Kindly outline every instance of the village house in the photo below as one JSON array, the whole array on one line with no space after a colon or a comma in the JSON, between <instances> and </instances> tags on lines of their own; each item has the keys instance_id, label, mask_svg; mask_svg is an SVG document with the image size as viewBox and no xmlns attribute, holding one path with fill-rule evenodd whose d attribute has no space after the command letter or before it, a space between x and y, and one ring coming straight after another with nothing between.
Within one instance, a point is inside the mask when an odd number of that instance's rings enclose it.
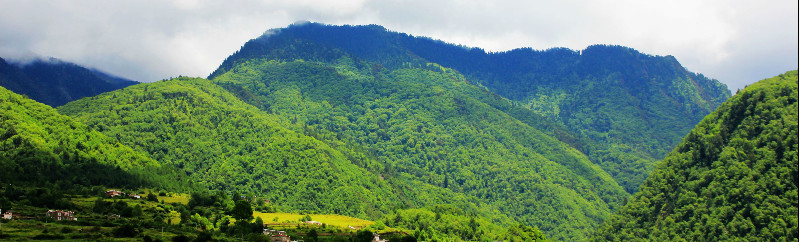
<instances>
[{"instance_id":1,"label":"village house","mask_svg":"<svg viewBox=\"0 0 800 242\"><path fill-rule=\"evenodd\" d=\"M114 197L119 196L123 194L121 191L115 190L108 190L107 192L106 190L106 195L110 197Z\"/></svg>"},{"instance_id":2,"label":"village house","mask_svg":"<svg viewBox=\"0 0 800 242\"><path fill-rule=\"evenodd\" d=\"M74 212L67 210L66 211L60 210L49 210L46 214L47 216L58 220L59 221L64 221L68 220L77 221L77 218L74 217Z\"/></svg>"},{"instance_id":3,"label":"village house","mask_svg":"<svg viewBox=\"0 0 800 242\"><path fill-rule=\"evenodd\" d=\"M2 218L7 220L11 220L13 218L13 214L12 210L10 210L6 211L6 212L2 214Z\"/></svg>"},{"instance_id":4,"label":"village house","mask_svg":"<svg viewBox=\"0 0 800 242\"><path fill-rule=\"evenodd\" d=\"M374 237L372 241L373 242L387 242L387 240L383 239L381 239L379 234L375 233L373 235Z\"/></svg>"},{"instance_id":5,"label":"village house","mask_svg":"<svg viewBox=\"0 0 800 242\"><path fill-rule=\"evenodd\" d=\"M267 229L263 229L263 234L270 237L270 241L273 242L292 242L290 236L286 235L285 231L280 231Z\"/></svg>"},{"instance_id":6,"label":"village house","mask_svg":"<svg viewBox=\"0 0 800 242\"><path fill-rule=\"evenodd\" d=\"M141 196L136 194L130 194L128 195L130 198L137 199L141 199Z\"/></svg>"},{"instance_id":7,"label":"village house","mask_svg":"<svg viewBox=\"0 0 800 242\"><path fill-rule=\"evenodd\" d=\"M322 226L322 223L318 221L304 221L304 223L315 225L320 226Z\"/></svg>"}]
</instances>

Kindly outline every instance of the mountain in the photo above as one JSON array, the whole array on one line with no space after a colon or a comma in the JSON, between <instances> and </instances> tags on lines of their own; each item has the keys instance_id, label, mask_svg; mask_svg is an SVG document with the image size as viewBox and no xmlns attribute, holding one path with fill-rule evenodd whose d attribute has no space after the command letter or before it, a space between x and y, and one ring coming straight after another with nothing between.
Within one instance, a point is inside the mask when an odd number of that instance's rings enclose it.
<instances>
[{"instance_id":1,"label":"mountain","mask_svg":"<svg viewBox=\"0 0 800 242\"><path fill-rule=\"evenodd\" d=\"M251 60L212 80L172 80L134 86L69 103L59 110L120 141L184 172L196 182L210 189L238 190L264 195L286 210L329 212L369 218L382 216L398 208L418 208L440 204L452 204L471 213L479 213L495 222L495 217L508 217L540 228L548 237L567 240L584 238L628 196L610 176L569 145L501 111L515 109L506 100L468 83L455 71L433 64L420 67L390 70L365 61L343 56L337 63L297 61Z\"/></svg>"},{"instance_id":2,"label":"mountain","mask_svg":"<svg viewBox=\"0 0 800 242\"><path fill-rule=\"evenodd\" d=\"M0 184L13 184L17 186L50 186L55 185L63 189L78 186L90 186L94 185L135 187L145 185L154 185L157 179L152 177L158 176L158 163L144 154L133 150L71 118L60 114L53 108L22 96L0 87L0 161Z\"/></svg>"},{"instance_id":3,"label":"mountain","mask_svg":"<svg viewBox=\"0 0 800 242\"><path fill-rule=\"evenodd\" d=\"M379 26L336 26L305 24L272 31L247 43L208 77L212 80L181 78L134 86L71 102L58 110L179 172L202 189L236 191L264 195L283 211L335 213L373 219L400 214L428 215L444 203L481 218L475 220L515 227L515 231L534 232L536 226L549 238L570 241L585 239L636 190L657 157L673 146L698 120L730 95L723 84L684 70L672 57L649 56L620 46L594 46L580 52L563 49L540 51L522 49L496 54L388 31ZM475 237L482 226L469 228L428 225L426 235L439 236L435 230L451 231L464 241ZM460 213L435 213L437 217L466 221ZM404 226L422 226L402 219L397 222ZM511 238L499 236L487 239Z\"/></svg>"},{"instance_id":4,"label":"mountain","mask_svg":"<svg viewBox=\"0 0 800 242\"><path fill-rule=\"evenodd\" d=\"M742 90L701 121L664 160L658 163L657 167L630 201L605 223L592 238L598 241L789 241L798 239L798 71L791 71L776 77L760 81Z\"/></svg>"},{"instance_id":5,"label":"mountain","mask_svg":"<svg viewBox=\"0 0 800 242\"><path fill-rule=\"evenodd\" d=\"M537 226L550 238L566 240L581 239L623 202L627 194L611 177L577 150L535 127L548 124L531 125L515 118L502 110L527 111L514 108L508 101L469 83L456 71L432 63L421 66L391 69L344 53L339 59L329 62L296 60L250 59L211 80L260 109L283 118L307 133L327 142L348 144L364 150L390 174L397 173L415 180L463 194L492 205L505 214L522 222ZM313 47L303 46L304 51L316 51ZM544 123L548 120L531 118ZM526 115L536 116L528 110Z\"/></svg>"},{"instance_id":6,"label":"mountain","mask_svg":"<svg viewBox=\"0 0 800 242\"><path fill-rule=\"evenodd\" d=\"M79 100L60 107L59 111L73 117L135 149L149 154L165 166L178 170L202 190L235 191L265 198L282 211L331 213L378 219L398 209L412 207L417 208L447 204L467 215L482 221L491 221L490 227L496 229L513 222L498 211L475 198L413 179L406 174L394 171L363 151L363 147L330 140L326 143L319 140L320 134L311 131L312 127L290 123L287 116L266 113L244 102L214 82L197 78L180 78L142 84ZM476 233L460 234L447 230L440 231L431 227L426 238L475 238ZM506 236L503 231L485 231L482 238L493 239L497 236Z\"/></svg>"},{"instance_id":7,"label":"mountain","mask_svg":"<svg viewBox=\"0 0 800 242\"><path fill-rule=\"evenodd\" d=\"M236 190L243 193L266 194L267 198L279 204L286 204L288 209L325 212L367 217L377 215L368 213L390 212L393 207L409 206L402 202L410 198L398 197L399 191L395 191L381 178L364 169L375 165L373 160L347 147L339 147L335 149L313 137L287 129L290 124L284 123L274 115L267 114L240 100L226 90L207 80L195 78L179 78L138 85L70 103L59 108L60 112L71 115L106 134L134 148L145 152L165 164L184 171L205 190ZM421 196L410 190L412 199L422 200ZM451 193L449 201L456 203L452 198L459 196ZM433 196L438 192L427 191Z\"/></svg>"},{"instance_id":8,"label":"mountain","mask_svg":"<svg viewBox=\"0 0 800 242\"><path fill-rule=\"evenodd\" d=\"M391 70L409 67L423 67L429 63L435 63L459 72L472 84L483 87L509 100L516 106L527 108L567 129L569 134L559 138L588 155L591 160L607 171L630 193L635 192L656 161L662 158L693 126L730 96L727 87L719 82L688 71L672 56L654 56L643 54L633 49L619 46L594 45L580 51L558 48L541 51L524 48L504 52L488 53L480 49L454 45L424 37L417 37L389 31L378 25L358 26L335 26L313 23L306 23L269 31L259 38L249 41L238 51L229 57L208 78L212 79L230 70L237 65L253 59L272 59L286 61L301 59L310 61L333 62L346 55L365 60Z\"/></svg>"},{"instance_id":9,"label":"mountain","mask_svg":"<svg viewBox=\"0 0 800 242\"><path fill-rule=\"evenodd\" d=\"M360 157L348 157L311 137L285 129L275 118L265 115L209 81L200 79L179 78L134 86L128 88L73 102L59 108L60 112L71 115L109 136L117 138L120 142L147 153L164 164L185 172L189 178L205 190L236 190L242 192L259 194L269 190L267 198L279 204L286 204L292 200L294 209L353 215L366 217L365 212L385 212L398 204L378 202L383 198L393 201L400 201L386 184L375 176L367 175L363 168L353 165L349 159L364 159ZM343 203L350 205L353 211L339 210L346 208Z\"/></svg>"},{"instance_id":10,"label":"mountain","mask_svg":"<svg viewBox=\"0 0 800 242\"><path fill-rule=\"evenodd\" d=\"M137 84L137 82L114 76L94 69L90 69L71 63L66 62L53 58L47 60L37 59L29 63L21 64L9 63L0 57L0 85L16 93L24 95L42 103L55 107L84 97L91 96Z\"/></svg>"}]
</instances>

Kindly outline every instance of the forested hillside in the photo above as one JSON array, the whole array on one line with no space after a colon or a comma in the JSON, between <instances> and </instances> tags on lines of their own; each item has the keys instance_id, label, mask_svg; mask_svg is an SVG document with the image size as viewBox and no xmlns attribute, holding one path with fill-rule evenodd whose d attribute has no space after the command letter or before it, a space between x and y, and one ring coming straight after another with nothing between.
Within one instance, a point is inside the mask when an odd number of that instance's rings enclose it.
<instances>
[{"instance_id":1,"label":"forested hillside","mask_svg":"<svg viewBox=\"0 0 800 242\"><path fill-rule=\"evenodd\" d=\"M626 195L610 176L594 165L578 151L493 107L499 105L511 110L511 104L465 82L464 78L453 71L433 64L420 68L399 69L392 71L350 58L342 58L338 65L301 61L287 62L255 60L217 78L214 82L236 94L231 95L217 86L202 80L173 80L135 86L70 103L60 109L125 144L150 154L159 161L179 168L200 185L212 189L237 189L263 195L288 210L337 213L375 219L398 208L451 204L488 218L505 217L494 209L515 219L543 229L548 236L562 239L583 238L616 207L620 206ZM238 97L270 113L266 114L240 101Z\"/></svg>"},{"instance_id":2,"label":"forested hillside","mask_svg":"<svg viewBox=\"0 0 800 242\"><path fill-rule=\"evenodd\" d=\"M632 199L603 225L592 238L597 241L790 241L798 239L798 71L791 71L776 77L760 81L742 90L703 120L684 139L656 168Z\"/></svg>"},{"instance_id":3,"label":"forested hillside","mask_svg":"<svg viewBox=\"0 0 800 242\"><path fill-rule=\"evenodd\" d=\"M608 172L629 192L634 192L647 175L655 161L660 159L702 118L730 96L725 84L685 70L673 57L650 56L626 47L597 45L578 52L562 48L538 51L527 48L495 53L487 53L480 49L454 45L426 38L388 31L380 26L333 26L314 23L307 23L269 31L259 38L250 41L237 52L225 60L209 78L213 78L250 59L261 58L288 61L299 59L332 63L346 54L392 70L400 68L425 66L429 63L435 63L457 71L465 76L470 83L481 86L510 100L514 105L529 109L568 129L570 134L556 137L578 149Z\"/></svg>"},{"instance_id":4,"label":"forested hillside","mask_svg":"<svg viewBox=\"0 0 800 242\"><path fill-rule=\"evenodd\" d=\"M159 164L145 154L136 151L66 116L60 114L53 108L29 99L0 87L0 162L0 184L12 184L16 186L53 186L62 189L85 187L96 185L135 187L146 185L155 185L157 181Z\"/></svg>"},{"instance_id":5,"label":"forested hillside","mask_svg":"<svg viewBox=\"0 0 800 242\"><path fill-rule=\"evenodd\" d=\"M593 240L719 240L758 237L780 239L780 229L798 225L784 216L797 212L797 188L797 71L748 87L709 116L680 143L681 139L703 118L731 96L725 85L686 70L672 56L651 56L626 47L598 45L579 51L561 48L539 51L527 48L495 53L389 31L379 26L336 26L308 23L272 30L246 43L206 79L183 77L138 85L72 64L39 61L26 65L10 65L1 59L3 85L54 106L78 99L55 109L2 89L0 140L3 144L0 182L19 180L32 186L135 186L193 191L192 220L217 220L204 230L228 230L222 213L231 213L232 206L203 198L216 197L240 201L238 193L263 202L257 206L264 211L339 214L377 221L376 228L387 226L412 231L415 239L435 241L544 240L581 241L604 224ZM678 144L631 200L656 163ZM797 230L783 230L789 238L797 237ZM216 216L202 209L218 209ZM606 220L625 205L611 221Z\"/></svg>"},{"instance_id":6,"label":"forested hillside","mask_svg":"<svg viewBox=\"0 0 800 242\"><path fill-rule=\"evenodd\" d=\"M38 59L26 64L9 63L0 57L0 85L16 93L24 95L39 102L55 107L87 96L91 96L137 84L137 82L113 76L97 70L89 69L53 58L46 60Z\"/></svg>"},{"instance_id":7,"label":"forested hillside","mask_svg":"<svg viewBox=\"0 0 800 242\"><path fill-rule=\"evenodd\" d=\"M571 240L582 238L622 202L627 195L610 176L575 149L494 107L512 108L510 103L466 82L463 76L452 70L433 64L412 68L387 69L373 63L344 55L332 63L304 61L300 60L288 62L274 60L252 59L217 77L213 80L257 107L285 119L303 131L328 142L349 144L363 149L383 166L382 174L396 174L470 196L493 205L503 212L525 223L538 226L551 238Z\"/></svg>"},{"instance_id":8,"label":"forested hillside","mask_svg":"<svg viewBox=\"0 0 800 242\"><path fill-rule=\"evenodd\" d=\"M367 159L356 154L349 157L310 137L283 128L274 117L265 115L207 80L182 78L135 86L70 103L58 109L63 113L71 115L109 136L117 138L120 142L147 153L164 164L180 169L197 185L205 190L235 190L240 192L262 195L278 204L282 204L301 211L315 211L367 217L367 212L378 213L391 211L394 206L400 207L400 199L384 181L353 164L368 163Z\"/></svg>"},{"instance_id":9,"label":"forested hillside","mask_svg":"<svg viewBox=\"0 0 800 242\"><path fill-rule=\"evenodd\" d=\"M324 135L313 130L318 127L306 125L305 118L292 115L267 114L244 102L215 84L203 79L180 78L135 86L70 103L59 108L61 112L69 114L127 145L150 154L166 166L177 168L203 190L236 191L268 199L277 209L288 211L343 214L365 218L378 219L400 208L434 206L445 203L462 212L469 218L489 221L492 230L485 229L464 233L432 227L416 227L426 233L421 238L490 239L508 235L502 225L514 223L491 207L471 196L429 184L396 170L365 151L364 147L332 139L324 143L311 136L320 137ZM309 103L294 100L283 104L301 106ZM602 209L608 211L607 205L599 201ZM297 132L287 129L292 126Z\"/></svg>"}]
</instances>

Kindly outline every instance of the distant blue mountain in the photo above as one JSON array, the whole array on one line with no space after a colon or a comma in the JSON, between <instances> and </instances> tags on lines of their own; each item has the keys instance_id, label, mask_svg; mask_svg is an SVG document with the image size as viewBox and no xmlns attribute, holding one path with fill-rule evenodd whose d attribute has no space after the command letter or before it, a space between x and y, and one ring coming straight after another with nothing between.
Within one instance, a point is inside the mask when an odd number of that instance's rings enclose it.
<instances>
[{"instance_id":1,"label":"distant blue mountain","mask_svg":"<svg viewBox=\"0 0 800 242\"><path fill-rule=\"evenodd\" d=\"M55 58L35 60L29 63L10 63L4 59L0 58L0 85L16 93L25 95L39 102L56 107L81 98L119 89L139 83L138 82L119 77L94 69L86 68L73 63L65 62Z\"/></svg>"}]
</instances>

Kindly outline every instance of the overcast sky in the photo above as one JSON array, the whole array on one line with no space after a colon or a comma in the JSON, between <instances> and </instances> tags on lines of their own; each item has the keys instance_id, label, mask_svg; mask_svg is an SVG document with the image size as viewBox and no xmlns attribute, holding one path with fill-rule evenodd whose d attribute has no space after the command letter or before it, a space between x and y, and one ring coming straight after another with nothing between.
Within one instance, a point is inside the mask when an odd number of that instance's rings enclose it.
<instances>
[{"instance_id":1,"label":"overcast sky","mask_svg":"<svg viewBox=\"0 0 800 242\"><path fill-rule=\"evenodd\" d=\"M391 30L494 51L502 51L522 47L542 48L563 47L579 50L593 44L613 44L631 47L648 54L675 56L689 71L698 72L727 84L733 90L756 81L798 68L798 0L679 0L659 1L637 0L597 0L505 1L443 0L330 1L314 0L213 1L190 0L158 1L143 0L127 1L88 0L82 1L0 0L0 58L20 58L34 56L55 57L139 81L150 82L180 75L206 77L229 55L240 48L247 40L258 37L268 29L285 27L297 21L308 21L332 24L379 24Z\"/></svg>"}]
</instances>

